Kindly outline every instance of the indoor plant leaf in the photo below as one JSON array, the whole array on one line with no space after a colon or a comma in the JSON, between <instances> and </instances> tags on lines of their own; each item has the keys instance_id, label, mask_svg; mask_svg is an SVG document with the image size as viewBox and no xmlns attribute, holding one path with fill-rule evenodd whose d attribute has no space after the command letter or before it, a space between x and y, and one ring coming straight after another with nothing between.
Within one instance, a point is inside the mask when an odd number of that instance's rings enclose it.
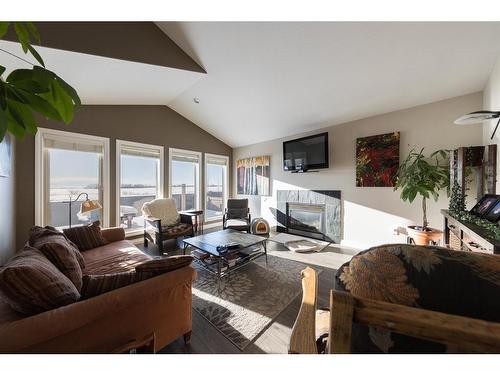
<instances>
[{"instance_id":1,"label":"indoor plant leaf","mask_svg":"<svg viewBox=\"0 0 500 375\"><path fill-rule=\"evenodd\" d=\"M7 116L5 112L1 107L0 109L0 141L1 143L3 139L7 130Z\"/></svg>"},{"instance_id":2,"label":"indoor plant leaf","mask_svg":"<svg viewBox=\"0 0 500 375\"><path fill-rule=\"evenodd\" d=\"M44 62L41 56L31 44L33 40L40 45L40 36L36 27L32 22L12 22L14 30L23 51L32 55L40 65L34 65L32 69L17 69L10 73L6 80L0 79L0 107L3 117L0 131L4 137L5 129L17 138L23 138L27 130L34 135L37 129L34 113L38 113L49 119L69 123L73 120L75 108L82 104L75 89L54 73L44 68ZM8 32L10 22L0 22L0 39ZM5 72L6 68L0 65L0 76Z\"/></svg>"},{"instance_id":3,"label":"indoor plant leaf","mask_svg":"<svg viewBox=\"0 0 500 375\"><path fill-rule=\"evenodd\" d=\"M36 134L37 129L35 120L33 115L28 106L24 104L11 100L7 99L8 109L14 121L19 125L25 128L28 132L32 134Z\"/></svg>"},{"instance_id":4,"label":"indoor plant leaf","mask_svg":"<svg viewBox=\"0 0 500 375\"><path fill-rule=\"evenodd\" d=\"M36 60L43 66L45 66L44 62L42 58L39 54L32 46L28 44L27 48Z\"/></svg>"},{"instance_id":5,"label":"indoor plant leaf","mask_svg":"<svg viewBox=\"0 0 500 375\"><path fill-rule=\"evenodd\" d=\"M15 137L19 139L23 139L26 132L24 127L20 124L13 118L9 108L7 111L7 130L15 136Z\"/></svg>"},{"instance_id":6,"label":"indoor plant leaf","mask_svg":"<svg viewBox=\"0 0 500 375\"><path fill-rule=\"evenodd\" d=\"M7 32L10 24L10 22L6 22L2 21L0 23L0 38L3 38Z\"/></svg>"},{"instance_id":7,"label":"indoor plant leaf","mask_svg":"<svg viewBox=\"0 0 500 375\"><path fill-rule=\"evenodd\" d=\"M62 119L66 123L72 122L73 116L73 108L74 108L72 99L60 85L58 81L54 80L51 84L51 88L49 92L39 95L45 99L56 108Z\"/></svg>"},{"instance_id":8,"label":"indoor plant leaf","mask_svg":"<svg viewBox=\"0 0 500 375\"><path fill-rule=\"evenodd\" d=\"M56 75L58 81L61 86L72 99L74 103L77 107L81 105L81 101L75 89L64 81L63 79Z\"/></svg>"}]
</instances>

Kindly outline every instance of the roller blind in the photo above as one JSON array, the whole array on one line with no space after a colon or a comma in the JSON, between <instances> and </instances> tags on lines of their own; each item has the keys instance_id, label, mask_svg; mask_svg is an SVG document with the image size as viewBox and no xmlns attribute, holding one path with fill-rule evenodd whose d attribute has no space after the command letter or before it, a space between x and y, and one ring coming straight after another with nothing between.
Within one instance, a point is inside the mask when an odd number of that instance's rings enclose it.
<instances>
[{"instance_id":1,"label":"roller blind","mask_svg":"<svg viewBox=\"0 0 500 375\"><path fill-rule=\"evenodd\" d=\"M177 150L173 151L172 150L172 155L171 157L173 161L181 161L186 162L199 163L200 159L199 155L185 151Z\"/></svg>"},{"instance_id":2,"label":"roller blind","mask_svg":"<svg viewBox=\"0 0 500 375\"><path fill-rule=\"evenodd\" d=\"M137 146L132 146L122 145L121 148L121 154L124 155L141 157L154 158L159 159L161 155L160 153L160 149L149 148Z\"/></svg>"},{"instance_id":3,"label":"roller blind","mask_svg":"<svg viewBox=\"0 0 500 375\"><path fill-rule=\"evenodd\" d=\"M207 165L208 164L215 165L226 166L227 164L227 159L223 157L217 156L207 155L205 156L206 160Z\"/></svg>"},{"instance_id":4,"label":"roller blind","mask_svg":"<svg viewBox=\"0 0 500 375\"><path fill-rule=\"evenodd\" d=\"M103 153L104 146L94 142L83 140L69 140L65 137L61 137L56 135L51 135L48 137L44 138L43 142L44 148L49 149L54 149L67 150L87 152L96 153Z\"/></svg>"}]
</instances>

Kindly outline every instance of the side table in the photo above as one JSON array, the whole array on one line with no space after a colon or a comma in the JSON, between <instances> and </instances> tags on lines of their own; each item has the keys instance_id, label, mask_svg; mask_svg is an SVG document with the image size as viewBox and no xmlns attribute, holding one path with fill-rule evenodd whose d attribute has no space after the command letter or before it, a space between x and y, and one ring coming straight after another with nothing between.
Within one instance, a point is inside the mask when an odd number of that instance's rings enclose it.
<instances>
[{"instance_id":1,"label":"side table","mask_svg":"<svg viewBox=\"0 0 500 375\"><path fill-rule=\"evenodd\" d=\"M194 231L194 235L199 235L203 234L203 226L204 216L203 218L204 211L202 210L190 210L186 211L180 211L181 214L187 215L191 216L191 217L193 224Z\"/></svg>"}]
</instances>

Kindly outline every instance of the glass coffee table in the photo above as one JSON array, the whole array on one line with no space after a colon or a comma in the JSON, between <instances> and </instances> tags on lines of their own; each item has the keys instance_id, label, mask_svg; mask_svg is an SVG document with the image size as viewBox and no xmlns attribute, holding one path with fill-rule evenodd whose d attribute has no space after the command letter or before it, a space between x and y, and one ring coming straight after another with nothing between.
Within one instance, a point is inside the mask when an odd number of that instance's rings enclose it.
<instances>
[{"instance_id":1,"label":"glass coffee table","mask_svg":"<svg viewBox=\"0 0 500 375\"><path fill-rule=\"evenodd\" d=\"M183 239L184 249L184 254L188 246L192 246L200 256L194 256L198 263L206 270L218 276L219 280L223 277L240 268L257 258L261 256L265 256L267 266L267 248L266 246L267 238L230 229L226 229L220 231L189 238ZM239 247L220 252L217 247L231 242L237 243Z\"/></svg>"}]
</instances>

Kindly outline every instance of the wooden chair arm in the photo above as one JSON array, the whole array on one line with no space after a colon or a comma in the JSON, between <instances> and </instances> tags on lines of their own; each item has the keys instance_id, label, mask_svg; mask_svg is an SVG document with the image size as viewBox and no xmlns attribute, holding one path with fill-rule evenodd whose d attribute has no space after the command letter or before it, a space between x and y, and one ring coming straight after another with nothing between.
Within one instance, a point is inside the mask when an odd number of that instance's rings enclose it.
<instances>
[{"instance_id":1,"label":"wooden chair arm","mask_svg":"<svg viewBox=\"0 0 500 375\"><path fill-rule=\"evenodd\" d=\"M467 353L500 353L500 323L492 322L418 308L391 303L354 297L348 293L331 290L330 301L331 310L330 319L330 353L349 353L351 349L351 331L353 322L364 325L383 328L395 333L444 344L455 351Z\"/></svg>"},{"instance_id":2,"label":"wooden chair arm","mask_svg":"<svg viewBox=\"0 0 500 375\"><path fill-rule=\"evenodd\" d=\"M315 331L316 329L316 316L317 294L317 275L315 270L309 267L308 267L301 272L303 293L301 306L296 320L293 327L289 347L289 353L294 354L317 354L316 337Z\"/></svg>"},{"instance_id":3,"label":"wooden chair arm","mask_svg":"<svg viewBox=\"0 0 500 375\"><path fill-rule=\"evenodd\" d=\"M192 216L187 214L180 213L180 222L186 224L191 224L192 226Z\"/></svg>"},{"instance_id":4,"label":"wooden chair arm","mask_svg":"<svg viewBox=\"0 0 500 375\"><path fill-rule=\"evenodd\" d=\"M155 217L149 216L144 216L144 224L145 228L147 223L148 223L154 227L157 230L161 232L161 219Z\"/></svg>"}]
</instances>

